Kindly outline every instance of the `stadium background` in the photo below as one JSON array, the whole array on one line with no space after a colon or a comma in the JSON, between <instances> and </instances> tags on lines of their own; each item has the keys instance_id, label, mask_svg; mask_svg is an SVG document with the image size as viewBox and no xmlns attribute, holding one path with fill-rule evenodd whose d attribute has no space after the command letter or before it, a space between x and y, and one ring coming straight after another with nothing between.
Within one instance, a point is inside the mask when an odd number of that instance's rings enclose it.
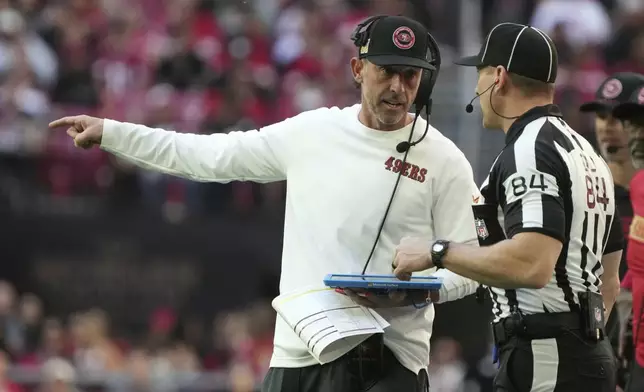
<instances>
[{"instance_id":1,"label":"stadium background","mask_svg":"<svg viewBox=\"0 0 644 392\"><path fill-rule=\"evenodd\" d=\"M527 22L550 33L557 45L560 61L557 99L572 126L592 139L591 119L578 115L578 103L589 99L606 74L618 70L644 71L644 2L637 0L252 0L0 0L0 321L0 389L4 391L73 390L71 385L53 380L74 380L79 391L252 391L265 372L270 356L274 315L269 302L278 293L284 184L257 185L249 183L199 184L141 171L98 150L76 151L63 132L49 132L45 124L56 116L81 112L187 132L207 133L259 127L315 107L353 104L358 97L349 75L348 60L355 51L348 37L358 21L371 14L408 14L426 23L441 45L444 63L435 92L432 123L465 151L480 182L503 142L503 133L483 132L478 115L466 116L464 106L473 95L476 73L449 65L453 56L477 51L485 31L499 21ZM444 392L488 391L494 372L489 356L488 308L470 299L438 307L433 340L431 373L433 390ZM244 287L232 283L243 276Z\"/></svg>"}]
</instances>

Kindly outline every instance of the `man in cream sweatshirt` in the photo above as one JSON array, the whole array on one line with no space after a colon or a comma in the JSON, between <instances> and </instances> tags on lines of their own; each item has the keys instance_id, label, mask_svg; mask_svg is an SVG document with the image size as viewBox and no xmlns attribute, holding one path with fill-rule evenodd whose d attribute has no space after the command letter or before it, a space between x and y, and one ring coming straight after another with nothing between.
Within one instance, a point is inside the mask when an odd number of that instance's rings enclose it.
<instances>
[{"instance_id":1,"label":"man in cream sweatshirt","mask_svg":"<svg viewBox=\"0 0 644 392\"><path fill-rule=\"evenodd\" d=\"M426 58L426 29L416 21L402 17L384 17L373 26L369 43L372 49L391 50L394 56L372 56L362 47L360 56L352 59L351 66L355 80L361 86L362 103L344 108L319 108L257 130L207 135L185 134L83 115L63 118L50 123L51 127L64 126L78 148L97 147L145 168L194 180L218 182L241 181L269 182L287 180L287 190L280 292L285 293L313 285L321 286L323 277L329 273L360 273L376 241L367 272L375 274L389 274L397 245L406 236L426 238L428 247L432 238L445 238L455 242L477 244L477 239L471 203L478 194L470 165L461 151L448 139L420 118L415 122L409 110L418 90L422 69L431 67ZM271 367L262 387L266 391L360 391L423 391L427 386L426 372L434 309L432 305L418 309L406 298L360 301L374 308L390 325L381 338L381 351L372 362L370 356L372 339L331 363L319 364L298 336L281 318L277 318ZM448 271L440 271L447 281L440 294L442 300L456 299L472 292L475 283L462 279ZM426 128L427 136L407 151L398 152L397 145L408 140L418 140ZM379 228L397 182L396 192L384 226ZM378 371L368 371L374 362Z\"/></svg>"}]
</instances>

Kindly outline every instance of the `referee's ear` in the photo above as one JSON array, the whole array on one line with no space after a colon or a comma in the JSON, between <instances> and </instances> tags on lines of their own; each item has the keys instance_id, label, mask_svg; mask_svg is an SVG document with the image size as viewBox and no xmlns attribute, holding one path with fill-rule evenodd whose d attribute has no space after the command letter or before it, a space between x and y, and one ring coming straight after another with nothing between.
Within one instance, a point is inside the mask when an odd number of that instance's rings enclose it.
<instances>
[{"instance_id":1,"label":"referee's ear","mask_svg":"<svg viewBox=\"0 0 644 392\"><path fill-rule=\"evenodd\" d=\"M495 90L500 91L504 91L505 87L507 87L507 84L509 79L509 75L505 67L501 66L498 66L494 68L494 79L496 86L495 85Z\"/></svg>"}]
</instances>

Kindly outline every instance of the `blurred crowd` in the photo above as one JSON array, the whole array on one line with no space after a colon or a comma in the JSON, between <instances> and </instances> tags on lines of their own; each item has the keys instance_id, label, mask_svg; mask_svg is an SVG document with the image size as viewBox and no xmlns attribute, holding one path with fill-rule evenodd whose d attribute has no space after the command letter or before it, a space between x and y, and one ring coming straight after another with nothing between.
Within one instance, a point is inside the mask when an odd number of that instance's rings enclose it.
<instances>
[{"instance_id":1,"label":"blurred crowd","mask_svg":"<svg viewBox=\"0 0 644 392\"><path fill-rule=\"evenodd\" d=\"M0 211L32 213L47 200L71 200L75 211L97 206L86 200L100 200L117 210L144 209L173 221L229 210L249 214L261 209L275 212L283 204L284 183L258 186L250 183L198 184L144 171L96 150L76 151L63 132L48 132L46 123L55 117L80 112L180 131L207 134L262 126L319 106L351 105L359 98L346 63L355 52L349 37L357 22L372 14L408 14L428 25L446 53L459 52L458 39L451 33L465 7L481 7L480 31L484 35L491 26L503 20L528 23L549 33L557 44L560 64L556 96L572 126L590 135L592 126L577 110L580 103L591 99L601 80L611 72L627 70L644 73L644 1L635 0L229 0L0 0ZM213 386L221 373L232 377L231 391L250 391L263 374L270 358L273 311L265 301L242 311L223 314L209 320L179 317L169 308L151 314L149 335L115 340L107 313L95 308L72 315L48 315L41 299L32 293L17 297L9 282L0 282L0 329L3 347L0 357L0 389L10 391L30 389L67 390L60 386L74 378L89 390L105 371L115 375L107 385L114 390L175 390L178 383ZM465 363L457 341L442 338L433 345L432 383L442 392L484 392L494 372L488 357ZM455 90L460 82L453 73L443 72L439 83ZM462 113L462 101L440 107ZM449 99L438 93L435 102ZM478 27L460 26L461 31Z\"/></svg>"},{"instance_id":2,"label":"blurred crowd","mask_svg":"<svg viewBox=\"0 0 644 392\"><path fill-rule=\"evenodd\" d=\"M20 199L18 188L28 195L43 192L60 197L112 193L119 202L127 203L142 198L144 206L154 209L167 208L168 216L180 218L182 213L172 206L185 205L192 211L202 213L203 209L228 207L231 201L241 210L250 208L259 200L283 200L283 184L254 187L250 184L212 185L192 184L155 174L138 172L126 163L112 160L99 151L77 153L73 150L64 133L48 133L45 125L52 117L81 112L185 132L208 133L258 127L322 105L344 105L355 102L357 94L351 85L345 60L354 52L348 35L356 23L370 13L405 13L406 2L401 0L365 2L328 0L311 2L266 0L261 2L237 1L164 0L73 0L65 1L31 0L0 0L0 152L17 158L32 157L28 171L39 179L37 183L23 184L23 175L16 174L9 199Z\"/></svg>"},{"instance_id":3,"label":"blurred crowd","mask_svg":"<svg viewBox=\"0 0 644 392\"><path fill-rule=\"evenodd\" d=\"M592 124L588 118L581 115L578 109L580 104L592 100L599 85L609 74L624 71L644 73L644 2L625 0L547 0L539 1L528 21L532 25L546 31L553 39L557 47L560 67L557 81L558 101L566 105L566 117L571 126L585 133L592 132Z\"/></svg>"},{"instance_id":4,"label":"blurred crowd","mask_svg":"<svg viewBox=\"0 0 644 392\"><path fill-rule=\"evenodd\" d=\"M175 219L230 207L231 203L241 211L251 211L256 204L274 206L284 199L283 183L261 186L238 183L224 185L196 184L140 171L99 151L75 152L63 132L49 133L44 125L55 116L81 112L185 132L211 133L262 126L319 106L353 104L358 97L346 62L355 52L349 37L357 22L372 14L412 14L431 26L445 51L454 50L440 32L446 28L436 13L444 12L449 2L442 0L268 0L264 1L162 0L0 0L0 153L14 164L0 183L0 193L10 204L34 194L59 197L111 195L116 204L143 206ZM625 69L644 70L644 43L642 2L623 0L555 0L527 1L484 0L482 22L484 28L503 19L527 22L550 33L557 45L561 67L558 80L558 96L572 125L583 131L589 125L575 110L580 101L588 100L607 73Z\"/></svg>"},{"instance_id":5,"label":"blurred crowd","mask_svg":"<svg viewBox=\"0 0 644 392\"><path fill-rule=\"evenodd\" d=\"M109 316L98 308L77 312L64 318L47 315L40 298L28 292L18 297L12 284L0 280L0 390L11 392L38 390L53 391L72 391L77 386L82 390L123 391L166 391L189 390L251 392L266 372L272 350L272 332L275 316L269 303L258 303L239 311L223 313L208 322L200 317L180 317L171 309L160 308L151 314L147 333L143 336L122 338L111 331Z\"/></svg>"},{"instance_id":6,"label":"blurred crowd","mask_svg":"<svg viewBox=\"0 0 644 392\"><path fill-rule=\"evenodd\" d=\"M45 124L54 117L81 112L185 132L208 133L259 127L319 106L353 104L358 98L346 61L356 52L349 38L357 22L372 14L409 14L428 24L446 53L458 50L452 27L458 24L459 7L482 7L481 26L483 32L496 22L511 20L529 23L550 33L557 45L560 61L558 97L572 126L584 132L590 125L576 111L579 102L589 99L607 72L644 69L643 1L634 0L491 0L451 2L446 0L133 0L0 0L0 157L9 164L0 173L0 201L14 210L36 198L106 197L119 207L145 208L175 220L230 208L249 213L257 206L280 206L284 196L284 184L254 185L245 183L219 184L198 184L140 171L99 151L75 152L63 132L48 132Z\"/></svg>"},{"instance_id":7,"label":"blurred crowd","mask_svg":"<svg viewBox=\"0 0 644 392\"><path fill-rule=\"evenodd\" d=\"M84 391L135 392L211 391L251 392L256 390L268 368L272 349L272 339L275 314L268 302L257 302L243 309L219 314L209 322L198 316L179 317L173 309L159 308L150 315L148 329L143 336L119 335L111 328L109 314L97 308L76 312L66 317L47 315L41 299L33 293L18 294L10 282L0 281L0 390L10 392L45 391L49 392ZM488 390L495 371L490 357L486 357L470 368L462 358L460 344L451 338L435 339L431 361L430 373L434 390L449 392L480 392Z\"/></svg>"}]
</instances>

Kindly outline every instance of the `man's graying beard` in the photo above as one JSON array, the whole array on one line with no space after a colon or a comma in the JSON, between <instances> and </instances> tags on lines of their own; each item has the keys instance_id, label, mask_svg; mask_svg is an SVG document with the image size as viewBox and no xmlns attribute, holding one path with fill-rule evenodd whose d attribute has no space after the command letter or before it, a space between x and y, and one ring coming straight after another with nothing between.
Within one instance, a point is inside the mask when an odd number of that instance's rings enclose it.
<instances>
[{"instance_id":1,"label":"man's graying beard","mask_svg":"<svg viewBox=\"0 0 644 392\"><path fill-rule=\"evenodd\" d=\"M629 143L633 165L637 169L644 169L644 140L640 139L632 139Z\"/></svg>"},{"instance_id":2,"label":"man's graying beard","mask_svg":"<svg viewBox=\"0 0 644 392\"><path fill-rule=\"evenodd\" d=\"M644 169L644 125L640 124L636 124L630 123L627 130L630 136L628 144L633 164L636 169Z\"/></svg>"}]
</instances>

